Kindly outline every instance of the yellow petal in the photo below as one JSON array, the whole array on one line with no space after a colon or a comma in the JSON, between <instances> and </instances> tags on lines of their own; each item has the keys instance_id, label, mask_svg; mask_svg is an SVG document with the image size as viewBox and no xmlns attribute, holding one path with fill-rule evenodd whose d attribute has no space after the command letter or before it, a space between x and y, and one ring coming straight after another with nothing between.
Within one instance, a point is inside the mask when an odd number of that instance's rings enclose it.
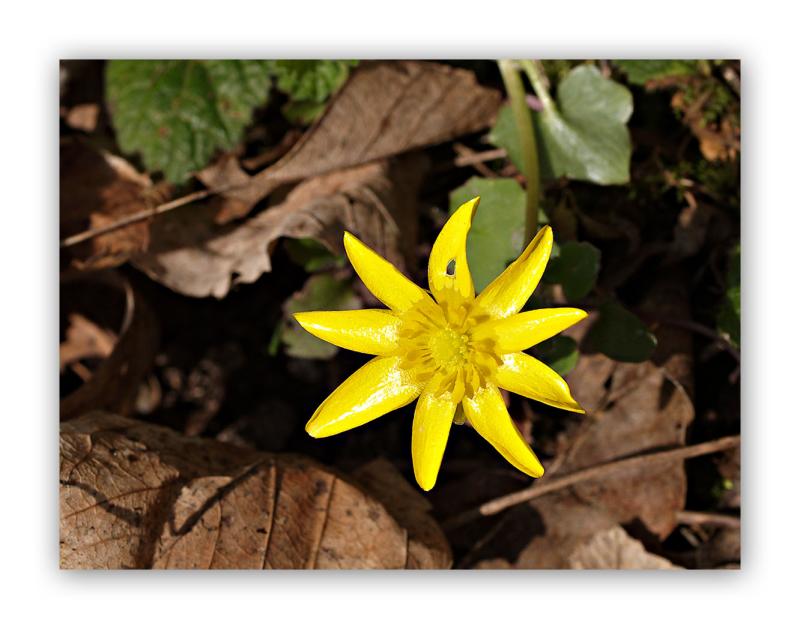
<instances>
[{"instance_id":1,"label":"yellow petal","mask_svg":"<svg viewBox=\"0 0 800 629\"><path fill-rule=\"evenodd\" d=\"M540 361L524 353L510 353L502 356L503 363L494 374L495 383L501 388L535 400L551 406L579 413L585 413L579 404L573 399L568 386L564 379L549 367Z\"/></svg>"},{"instance_id":2,"label":"yellow petal","mask_svg":"<svg viewBox=\"0 0 800 629\"><path fill-rule=\"evenodd\" d=\"M306 426L306 431L315 438L331 436L362 425L376 418L411 402L419 396L422 387L410 372L399 368L400 358L396 356L374 358L346 379L318 408Z\"/></svg>"},{"instance_id":3,"label":"yellow petal","mask_svg":"<svg viewBox=\"0 0 800 629\"><path fill-rule=\"evenodd\" d=\"M500 275L485 288L477 298L477 303L485 309L496 318L505 318L520 311L535 290L541 278L549 259L553 241L552 230L548 225L541 229L519 257Z\"/></svg>"},{"instance_id":4,"label":"yellow petal","mask_svg":"<svg viewBox=\"0 0 800 629\"><path fill-rule=\"evenodd\" d=\"M397 340L401 320L389 310L365 309L350 311L322 311L295 313L294 317L305 330L317 337L340 347L358 352L378 355L387 354L397 349Z\"/></svg>"},{"instance_id":5,"label":"yellow petal","mask_svg":"<svg viewBox=\"0 0 800 629\"><path fill-rule=\"evenodd\" d=\"M429 288L438 301L442 301L441 297L444 291L455 291L465 298L470 300L474 298L474 286L468 266L466 251L466 242L472 219L480 201L480 197L476 197L461 205L448 220L435 240L429 259L428 270L428 276Z\"/></svg>"},{"instance_id":6,"label":"yellow petal","mask_svg":"<svg viewBox=\"0 0 800 629\"><path fill-rule=\"evenodd\" d=\"M543 475L544 469L529 445L525 441L509 415L500 391L493 385L487 385L478 391L474 397L464 399L463 405L466 416L473 428L496 449L507 460L518 469L526 474L537 478Z\"/></svg>"},{"instance_id":7,"label":"yellow petal","mask_svg":"<svg viewBox=\"0 0 800 629\"><path fill-rule=\"evenodd\" d=\"M426 491L430 490L435 484L438 474L456 409L456 405L451 394L447 393L438 396L433 394L434 387L429 384L418 400L415 412L412 431L412 458L415 477L421 488Z\"/></svg>"},{"instance_id":8,"label":"yellow petal","mask_svg":"<svg viewBox=\"0 0 800 629\"><path fill-rule=\"evenodd\" d=\"M587 313L580 309L563 307L535 310L512 315L504 319L493 319L476 327L473 332L473 338L495 337L498 344L498 349L501 353L516 352L528 348L552 337L575 324L586 317Z\"/></svg>"},{"instance_id":9,"label":"yellow petal","mask_svg":"<svg viewBox=\"0 0 800 629\"><path fill-rule=\"evenodd\" d=\"M383 303L396 312L404 312L413 306L417 301L426 299L432 301L428 293L408 279L389 262L364 244L349 232L344 233L344 245L349 259L357 273L369 290Z\"/></svg>"}]
</instances>

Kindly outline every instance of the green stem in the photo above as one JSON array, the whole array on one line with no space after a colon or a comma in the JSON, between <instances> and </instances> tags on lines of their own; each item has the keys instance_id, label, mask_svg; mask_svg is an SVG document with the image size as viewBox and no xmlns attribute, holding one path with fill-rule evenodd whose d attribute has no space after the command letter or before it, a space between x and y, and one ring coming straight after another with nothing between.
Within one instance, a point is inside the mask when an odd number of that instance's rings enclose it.
<instances>
[{"instance_id":1,"label":"green stem","mask_svg":"<svg viewBox=\"0 0 800 629\"><path fill-rule=\"evenodd\" d=\"M513 60L499 60L498 64L506 90L508 94L522 150L523 168L527 184L526 189L526 215L525 226L526 244L534 237L538 226L538 213L540 189L538 155L531 113L526 100L526 95L523 83Z\"/></svg>"},{"instance_id":2,"label":"green stem","mask_svg":"<svg viewBox=\"0 0 800 629\"><path fill-rule=\"evenodd\" d=\"M534 90L544 109L550 111L557 108L550 94L548 80L542 64L537 60L521 60L520 64L528 77Z\"/></svg>"}]
</instances>

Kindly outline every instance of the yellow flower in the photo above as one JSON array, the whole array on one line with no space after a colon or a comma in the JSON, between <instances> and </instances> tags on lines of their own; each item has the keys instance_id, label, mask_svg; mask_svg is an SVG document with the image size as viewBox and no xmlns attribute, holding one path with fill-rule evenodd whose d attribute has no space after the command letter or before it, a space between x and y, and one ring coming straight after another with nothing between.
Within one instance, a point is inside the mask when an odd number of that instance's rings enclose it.
<instances>
[{"instance_id":1,"label":"yellow flower","mask_svg":"<svg viewBox=\"0 0 800 629\"><path fill-rule=\"evenodd\" d=\"M430 294L406 278L395 267L346 231L343 237L348 258L365 285L388 309L296 313L295 318L305 330L324 340L347 349L377 356L346 379L318 408L305 428L312 437L332 436L366 423L417 399L412 430L412 459L416 480L425 491L435 484L452 423L465 415L471 426L517 469L537 479L545 473L543 467L512 421L499 388L569 411L584 412L571 395L567 383L548 366L522 351L555 335L584 318L587 313L575 308L550 308L520 313L542 276L552 248L552 232L549 226L542 228L520 256L476 297L468 265L465 242L480 197L462 205L448 220L433 245L428 268Z\"/></svg>"}]
</instances>

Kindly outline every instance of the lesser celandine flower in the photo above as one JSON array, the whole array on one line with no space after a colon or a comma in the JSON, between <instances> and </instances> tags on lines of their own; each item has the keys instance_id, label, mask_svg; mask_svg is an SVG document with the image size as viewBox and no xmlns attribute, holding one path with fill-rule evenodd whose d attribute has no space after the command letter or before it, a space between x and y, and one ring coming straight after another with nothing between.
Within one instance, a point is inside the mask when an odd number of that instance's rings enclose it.
<instances>
[{"instance_id":1,"label":"lesser celandine flower","mask_svg":"<svg viewBox=\"0 0 800 629\"><path fill-rule=\"evenodd\" d=\"M543 467L510 418L499 388L569 411L583 412L563 379L548 366L522 351L563 331L587 315L577 308L552 308L520 312L538 284L550 256L553 235L549 226L543 227L519 257L476 297L466 255L466 238L479 200L479 196L464 204L449 218L432 247L428 269L430 294L407 279L396 268L346 231L343 237L348 258L365 285L388 309L295 313L299 325L317 337L344 348L377 356L349 377L320 405L305 428L312 437L328 437L356 427L418 399L412 429L412 455L415 477L422 488L429 491L435 483L453 421L463 418L516 468L533 477L543 476Z\"/></svg>"}]
</instances>

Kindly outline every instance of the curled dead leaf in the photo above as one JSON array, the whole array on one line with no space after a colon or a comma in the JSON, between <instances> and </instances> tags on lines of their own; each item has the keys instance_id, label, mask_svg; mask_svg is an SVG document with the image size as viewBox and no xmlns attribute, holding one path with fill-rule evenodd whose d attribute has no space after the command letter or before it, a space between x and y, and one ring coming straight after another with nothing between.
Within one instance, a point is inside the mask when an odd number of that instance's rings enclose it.
<instances>
[{"instance_id":1,"label":"curled dead leaf","mask_svg":"<svg viewBox=\"0 0 800 629\"><path fill-rule=\"evenodd\" d=\"M240 569L287 568L449 568L451 552L441 531L419 504L393 514L359 484L300 456L267 454L206 439L184 437L165 428L104 413L93 413L62 425L60 478L61 568L217 568ZM373 486L406 495L410 490L401 479L374 468L361 474Z\"/></svg>"},{"instance_id":2,"label":"curled dead leaf","mask_svg":"<svg viewBox=\"0 0 800 629\"><path fill-rule=\"evenodd\" d=\"M88 229L100 229L128 216L146 210L157 195L149 178L139 172L124 159L94 148L86 142L75 140L64 140L60 145L60 236L64 239ZM131 254L146 250L149 242L149 224L144 220L95 237L67 250L72 266L84 270L117 266L125 262Z\"/></svg>"},{"instance_id":3,"label":"curled dead leaf","mask_svg":"<svg viewBox=\"0 0 800 629\"><path fill-rule=\"evenodd\" d=\"M61 420L65 420L94 409L101 409L124 413L130 412L133 408L139 384L152 365L158 342L158 330L155 315L127 281L111 269L87 273L70 273L62 277L61 297L60 301L62 324L65 336L60 345L60 362L63 373L68 366L81 380L79 386L71 388L62 382L60 409Z\"/></svg>"},{"instance_id":4,"label":"curled dead leaf","mask_svg":"<svg viewBox=\"0 0 800 629\"><path fill-rule=\"evenodd\" d=\"M213 221L218 208L200 204L176 210L157 219L153 225L149 251L133 257L133 263L155 280L182 294L197 297L212 296L223 298L234 283L252 283L271 268L270 249L279 237L314 238L336 253L343 253L342 236L345 229L354 233L401 268L405 266L403 258L411 252L416 241L416 196L428 163L424 155L406 155L395 160L376 162L309 179L296 186L283 201L237 226L219 226Z\"/></svg>"},{"instance_id":5,"label":"curled dead leaf","mask_svg":"<svg viewBox=\"0 0 800 629\"><path fill-rule=\"evenodd\" d=\"M471 71L436 63L412 61L362 62L331 102L322 118L312 126L282 159L254 176L249 176L233 161L226 161L203 172L200 177L206 185L215 188L231 188L223 194L232 201L220 219L229 220L246 215L255 204L281 185L394 156L419 148L444 142L459 136L481 130L491 124L501 103L500 92L480 85Z\"/></svg>"}]
</instances>

